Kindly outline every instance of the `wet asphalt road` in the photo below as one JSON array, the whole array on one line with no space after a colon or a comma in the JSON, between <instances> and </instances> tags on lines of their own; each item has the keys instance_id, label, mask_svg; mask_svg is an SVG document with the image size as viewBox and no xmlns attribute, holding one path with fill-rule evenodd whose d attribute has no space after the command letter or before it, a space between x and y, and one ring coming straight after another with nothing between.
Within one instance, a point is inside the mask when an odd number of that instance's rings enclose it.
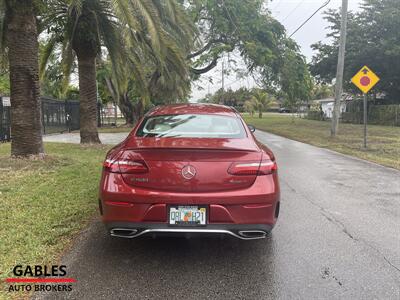
<instances>
[{"instance_id":1,"label":"wet asphalt road","mask_svg":"<svg viewBox=\"0 0 400 300\"><path fill-rule=\"evenodd\" d=\"M101 299L354 299L400 299L400 172L308 145L258 131L257 137L272 148L278 159L282 193L280 218L271 235L266 240L250 241L240 241L230 238L221 239L215 238L201 239L167 238L129 240L117 239L107 236L101 223L95 221L80 237L72 251L63 258L63 263L67 265L68 275L77 279L72 292L66 293L36 295L36 298Z\"/></svg>"}]
</instances>

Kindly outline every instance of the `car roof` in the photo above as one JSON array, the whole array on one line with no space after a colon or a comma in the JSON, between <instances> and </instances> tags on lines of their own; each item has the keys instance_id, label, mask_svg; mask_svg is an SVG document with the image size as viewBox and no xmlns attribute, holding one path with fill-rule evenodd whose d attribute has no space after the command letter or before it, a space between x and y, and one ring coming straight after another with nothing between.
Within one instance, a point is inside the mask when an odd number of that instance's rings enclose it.
<instances>
[{"instance_id":1,"label":"car roof","mask_svg":"<svg viewBox=\"0 0 400 300\"><path fill-rule=\"evenodd\" d=\"M222 115L237 116L237 113L235 109L227 106L214 104L188 104L175 104L162 106L158 106L148 112L147 116L167 115L188 114L215 114Z\"/></svg>"}]
</instances>

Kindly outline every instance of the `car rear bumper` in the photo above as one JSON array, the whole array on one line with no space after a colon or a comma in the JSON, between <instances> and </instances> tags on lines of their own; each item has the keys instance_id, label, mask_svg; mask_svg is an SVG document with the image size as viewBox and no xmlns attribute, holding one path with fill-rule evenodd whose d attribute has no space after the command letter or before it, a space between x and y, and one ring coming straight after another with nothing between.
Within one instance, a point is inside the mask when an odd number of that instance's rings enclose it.
<instances>
[{"instance_id":1,"label":"car rear bumper","mask_svg":"<svg viewBox=\"0 0 400 300\"><path fill-rule=\"evenodd\" d=\"M258 176L253 185L248 188L233 191L202 193L181 193L133 188L125 184L118 174L109 173L104 175L101 182L99 203L102 220L112 235L130 238L153 234L184 235L210 234L212 235L225 234L244 239L261 238L272 229L277 220L279 213L280 190L277 175ZM207 207L207 226L201 227L170 227L167 220L169 205L202 205ZM239 231L254 231L252 238Z\"/></svg>"},{"instance_id":2,"label":"car rear bumper","mask_svg":"<svg viewBox=\"0 0 400 300\"><path fill-rule=\"evenodd\" d=\"M100 208L102 215L102 219L104 223L120 222L145 223L167 223L167 211L169 205L206 205L208 208L208 218L207 223L212 224L265 224L274 225L278 216L280 195L278 179L276 175L258 176L253 185L248 188L238 190L222 192L198 193L179 193L141 189L128 186L122 181L119 174L111 174L103 176L100 188Z\"/></svg>"},{"instance_id":3,"label":"car rear bumper","mask_svg":"<svg viewBox=\"0 0 400 300\"><path fill-rule=\"evenodd\" d=\"M223 235L228 235L239 239L246 240L263 239L272 229L274 225L258 224L208 224L207 226L195 227L181 227L173 226L173 227L163 223L158 224L156 223L137 223L116 222L112 223L107 223L106 227L111 236L122 238L136 238L142 236L166 235L171 236L199 236L204 235L208 236Z\"/></svg>"}]
</instances>

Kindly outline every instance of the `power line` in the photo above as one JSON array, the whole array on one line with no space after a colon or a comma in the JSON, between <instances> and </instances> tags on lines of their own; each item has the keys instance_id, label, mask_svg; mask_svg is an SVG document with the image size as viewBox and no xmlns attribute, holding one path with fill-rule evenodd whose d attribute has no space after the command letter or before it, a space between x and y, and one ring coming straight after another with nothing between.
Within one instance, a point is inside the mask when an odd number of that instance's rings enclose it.
<instances>
[{"instance_id":1,"label":"power line","mask_svg":"<svg viewBox=\"0 0 400 300\"><path fill-rule=\"evenodd\" d=\"M275 6L272 8L271 6L271 10L274 10L280 6L281 3L282 5L282 0L276 0L277 2ZM271 3L272 5L272 2Z\"/></svg>"},{"instance_id":2,"label":"power line","mask_svg":"<svg viewBox=\"0 0 400 300\"><path fill-rule=\"evenodd\" d=\"M234 33L235 32L237 31L237 27L235 22L234 22L230 13L226 6L225 2L226 1L222 0L222 3L226 12L227 12L227 14L231 22L235 29Z\"/></svg>"},{"instance_id":3,"label":"power line","mask_svg":"<svg viewBox=\"0 0 400 300\"><path fill-rule=\"evenodd\" d=\"M224 60L222 60L222 69L221 73L222 79L222 91L224 91L224 74L225 76L224 71L225 73L224 66Z\"/></svg>"},{"instance_id":4,"label":"power line","mask_svg":"<svg viewBox=\"0 0 400 300\"><path fill-rule=\"evenodd\" d=\"M296 33L316 14L322 9L327 6L330 2L332 0L328 0L320 7L307 19L291 34L290 35L289 37L291 37Z\"/></svg>"},{"instance_id":5,"label":"power line","mask_svg":"<svg viewBox=\"0 0 400 300\"><path fill-rule=\"evenodd\" d=\"M290 11L290 12L281 22L281 23L288 19L297 9L299 6L303 4L305 0L300 1L297 5L296 5L292 11Z\"/></svg>"}]
</instances>

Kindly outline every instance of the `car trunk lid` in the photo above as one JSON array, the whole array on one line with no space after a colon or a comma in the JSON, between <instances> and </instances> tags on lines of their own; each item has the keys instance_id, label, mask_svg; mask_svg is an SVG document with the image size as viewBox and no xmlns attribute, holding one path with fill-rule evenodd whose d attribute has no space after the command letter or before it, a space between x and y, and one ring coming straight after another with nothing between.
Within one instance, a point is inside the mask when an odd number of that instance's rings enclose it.
<instances>
[{"instance_id":1,"label":"car trunk lid","mask_svg":"<svg viewBox=\"0 0 400 300\"><path fill-rule=\"evenodd\" d=\"M142 162L146 165L148 172L135 174L122 174L125 182L131 186L154 190L181 192L219 192L247 188L255 182L256 174L240 176L229 174L228 171L232 164L239 162L259 162L262 155L257 146L248 141L221 139L192 139L172 139L168 138L162 139L154 139L151 144L147 139L138 139L135 143L131 143L129 149L124 151L122 157L127 160Z\"/></svg>"}]
</instances>

